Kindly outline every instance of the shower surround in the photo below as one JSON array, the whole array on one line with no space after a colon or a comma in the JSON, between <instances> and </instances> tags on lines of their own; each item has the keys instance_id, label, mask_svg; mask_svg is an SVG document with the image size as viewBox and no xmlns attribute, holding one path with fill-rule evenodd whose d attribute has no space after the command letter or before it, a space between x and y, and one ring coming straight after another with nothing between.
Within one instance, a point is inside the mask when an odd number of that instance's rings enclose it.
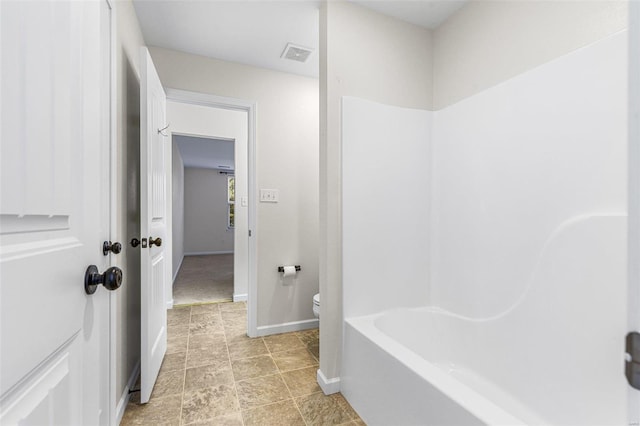
<instances>
[{"instance_id":1,"label":"shower surround","mask_svg":"<svg viewBox=\"0 0 640 426\"><path fill-rule=\"evenodd\" d=\"M626 281L627 233L627 32L622 31L543 65L436 112L400 108L345 96L342 102L342 179L344 344L341 390L367 424L628 424L627 390L622 357L627 320Z\"/></svg>"}]
</instances>

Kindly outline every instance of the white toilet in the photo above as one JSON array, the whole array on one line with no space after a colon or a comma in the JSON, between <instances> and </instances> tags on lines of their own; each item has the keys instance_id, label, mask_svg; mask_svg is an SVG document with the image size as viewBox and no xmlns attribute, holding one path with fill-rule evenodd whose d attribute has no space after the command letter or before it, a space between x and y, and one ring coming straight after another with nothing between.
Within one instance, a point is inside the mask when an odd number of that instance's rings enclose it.
<instances>
[{"instance_id":1,"label":"white toilet","mask_svg":"<svg viewBox=\"0 0 640 426\"><path fill-rule=\"evenodd\" d=\"M318 318L319 318L320 312L320 296L319 294L315 294L313 297L313 312L315 317Z\"/></svg>"}]
</instances>

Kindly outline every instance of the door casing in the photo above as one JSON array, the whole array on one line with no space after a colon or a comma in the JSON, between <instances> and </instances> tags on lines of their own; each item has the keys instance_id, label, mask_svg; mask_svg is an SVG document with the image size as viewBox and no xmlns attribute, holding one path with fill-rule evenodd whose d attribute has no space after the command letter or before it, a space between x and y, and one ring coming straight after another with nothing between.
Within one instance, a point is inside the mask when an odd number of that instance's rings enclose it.
<instances>
[{"instance_id":1,"label":"door casing","mask_svg":"<svg viewBox=\"0 0 640 426\"><path fill-rule=\"evenodd\" d=\"M164 88L169 101L230 110L243 111L247 113L248 121L247 155L248 171L248 227L249 231L248 240L248 294L247 298L248 318L247 330L250 337L257 337L257 234L256 211L257 207L256 186L256 136L257 102L244 100L170 88Z\"/></svg>"}]
</instances>

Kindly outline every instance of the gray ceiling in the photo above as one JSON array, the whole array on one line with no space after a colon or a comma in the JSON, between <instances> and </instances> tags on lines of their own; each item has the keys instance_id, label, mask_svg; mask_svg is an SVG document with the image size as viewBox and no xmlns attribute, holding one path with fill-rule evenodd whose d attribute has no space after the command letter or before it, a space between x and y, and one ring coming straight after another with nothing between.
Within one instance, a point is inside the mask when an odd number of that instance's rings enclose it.
<instances>
[{"instance_id":1,"label":"gray ceiling","mask_svg":"<svg viewBox=\"0 0 640 426\"><path fill-rule=\"evenodd\" d=\"M319 43L319 0L163 0L134 0L134 4L145 40L148 45L162 47L194 54L312 77L319 77L318 47ZM349 0L364 7L428 28L435 28L469 0ZM280 58L288 42L314 49L307 62L301 63Z\"/></svg>"},{"instance_id":2,"label":"gray ceiling","mask_svg":"<svg viewBox=\"0 0 640 426\"><path fill-rule=\"evenodd\" d=\"M205 168L227 170L234 170L234 140L229 140L177 135L173 134L173 142L176 143L182 157L185 167Z\"/></svg>"}]
</instances>

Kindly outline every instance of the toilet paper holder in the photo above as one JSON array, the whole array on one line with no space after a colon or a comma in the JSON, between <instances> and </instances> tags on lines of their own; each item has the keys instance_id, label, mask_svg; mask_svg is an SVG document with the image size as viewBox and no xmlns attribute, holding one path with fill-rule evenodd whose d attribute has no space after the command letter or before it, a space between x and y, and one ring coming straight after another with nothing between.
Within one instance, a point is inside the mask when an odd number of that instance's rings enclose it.
<instances>
[{"instance_id":1,"label":"toilet paper holder","mask_svg":"<svg viewBox=\"0 0 640 426\"><path fill-rule=\"evenodd\" d=\"M279 266L278 268L278 272L284 272L284 266ZM295 265L295 269L296 271L300 271L301 270L301 266L299 265Z\"/></svg>"}]
</instances>

